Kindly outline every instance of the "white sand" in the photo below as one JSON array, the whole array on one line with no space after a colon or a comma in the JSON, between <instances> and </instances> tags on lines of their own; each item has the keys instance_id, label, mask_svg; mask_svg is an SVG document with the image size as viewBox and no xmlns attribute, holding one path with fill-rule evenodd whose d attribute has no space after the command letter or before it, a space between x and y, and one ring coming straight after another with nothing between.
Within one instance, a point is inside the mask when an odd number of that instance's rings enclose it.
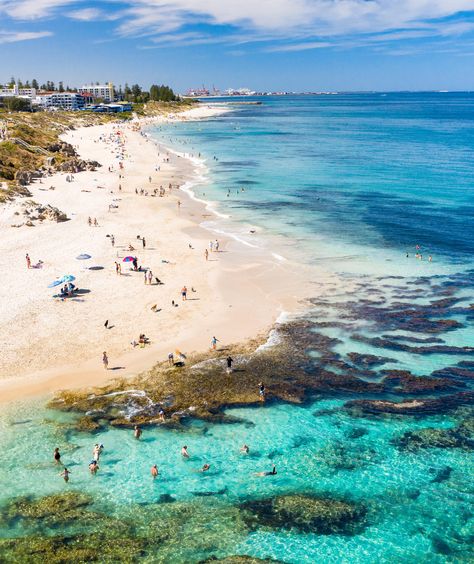
<instances>
[{"instance_id":1,"label":"white sand","mask_svg":"<svg viewBox=\"0 0 474 564\"><path fill-rule=\"evenodd\" d=\"M169 182L181 185L194 174L195 163L170 154L170 163L163 163L166 151L144 137L130 126L105 125L80 129L64 136L65 140L76 146L80 157L99 161L103 166L96 171L76 174L73 182L66 182L66 174L57 174L30 187L35 202L56 206L71 219L65 223L39 222L33 227L10 227L24 220L16 214L25 199L20 199L0 209L1 259L0 307L1 311L0 342L2 346L0 369L0 399L5 401L60 389L101 383L112 377L127 376L148 368L177 349L187 353L208 348L213 334L224 344L248 338L268 329L282 311L293 311L307 292L302 280L307 278L300 266L278 260L268 252L251 248L231 239L219 238L221 252L213 253L205 261L204 250L215 236L198 224L209 216L202 203L194 201L181 190L168 190ZM63 302L52 297L58 289L48 289L48 283L65 274L75 274L77 287L91 291ZM117 128L125 135L124 178L120 179L116 144L97 141L101 135L109 136ZM122 259L128 254L137 256L140 264L151 269L165 285L144 285L144 272L134 272ZM200 107L173 119L197 119L218 113L221 109ZM135 195L135 188L148 190L150 194L161 185L167 189L165 198ZM144 332L151 340L151 346L133 348L131 342ZM25 253L30 255L33 264L42 259L43 268L26 269ZM112 370L104 371L101 360L103 351L107 351ZM184 284L189 289L187 302L181 301L180 291ZM75 258L83 252L92 255L92 260L80 261ZM98 219L98 227L88 227L88 216ZM116 276L115 260L122 264L122 276ZM115 244L113 248L107 234L115 234ZM146 249L136 235L146 236ZM137 249L133 253L127 250L129 242ZM150 309L155 303L161 311L154 313ZM104 269L94 271L87 268L98 265ZM109 212L109 203L120 206ZM103 328L107 319L112 328ZM172 308L172 299L180 305Z\"/></svg>"}]
</instances>

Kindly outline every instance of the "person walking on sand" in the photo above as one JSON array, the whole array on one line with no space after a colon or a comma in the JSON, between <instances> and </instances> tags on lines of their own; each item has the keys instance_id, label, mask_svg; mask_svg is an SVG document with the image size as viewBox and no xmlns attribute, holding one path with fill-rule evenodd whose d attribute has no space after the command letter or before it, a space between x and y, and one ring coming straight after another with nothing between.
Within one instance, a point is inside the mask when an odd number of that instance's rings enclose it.
<instances>
[{"instance_id":1,"label":"person walking on sand","mask_svg":"<svg viewBox=\"0 0 474 564\"><path fill-rule=\"evenodd\" d=\"M209 241L209 249L212 253L213 251L213 241Z\"/></svg>"},{"instance_id":2,"label":"person walking on sand","mask_svg":"<svg viewBox=\"0 0 474 564\"><path fill-rule=\"evenodd\" d=\"M69 476L71 472L65 467L63 471L60 474L63 478L66 483L69 481Z\"/></svg>"},{"instance_id":3,"label":"person walking on sand","mask_svg":"<svg viewBox=\"0 0 474 564\"><path fill-rule=\"evenodd\" d=\"M142 429L137 425L135 425L134 430L134 435L135 439L139 440L142 434Z\"/></svg>"},{"instance_id":4,"label":"person walking on sand","mask_svg":"<svg viewBox=\"0 0 474 564\"><path fill-rule=\"evenodd\" d=\"M187 287L185 286L183 286L182 290L181 288L182 301L186 301L187 299Z\"/></svg>"},{"instance_id":5,"label":"person walking on sand","mask_svg":"<svg viewBox=\"0 0 474 564\"><path fill-rule=\"evenodd\" d=\"M211 340L211 348L212 350L216 350L216 348L218 340L214 335Z\"/></svg>"},{"instance_id":6,"label":"person walking on sand","mask_svg":"<svg viewBox=\"0 0 474 564\"><path fill-rule=\"evenodd\" d=\"M88 225L91 226L92 226L92 221L91 217L88 217Z\"/></svg>"},{"instance_id":7,"label":"person walking on sand","mask_svg":"<svg viewBox=\"0 0 474 564\"><path fill-rule=\"evenodd\" d=\"M146 246L146 241L144 236L142 239L142 246L144 250Z\"/></svg>"},{"instance_id":8,"label":"person walking on sand","mask_svg":"<svg viewBox=\"0 0 474 564\"><path fill-rule=\"evenodd\" d=\"M154 481L158 476L158 469L156 464L154 464L151 469L151 474Z\"/></svg>"},{"instance_id":9,"label":"person walking on sand","mask_svg":"<svg viewBox=\"0 0 474 564\"><path fill-rule=\"evenodd\" d=\"M31 267L31 260L28 253L26 255L26 260L27 268L30 269Z\"/></svg>"},{"instance_id":10,"label":"person walking on sand","mask_svg":"<svg viewBox=\"0 0 474 564\"><path fill-rule=\"evenodd\" d=\"M60 459L61 457L58 446L54 450L53 455L55 463L56 464L60 464Z\"/></svg>"},{"instance_id":11,"label":"person walking on sand","mask_svg":"<svg viewBox=\"0 0 474 564\"><path fill-rule=\"evenodd\" d=\"M187 446L186 445L182 447L181 452L182 456L185 458L189 459L190 457L190 456L187 450Z\"/></svg>"},{"instance_id":12,"label":"person walking on sand","mask_svg":"<svg viewBox=\"0 0 474 564\"><path fill-rule=\"evenodd\" d=\"M120 265L116 260L115 263L116 275L119 275L120 273Z\"/></svg>"},{"instance_id":13,"label":"person walking on sand","mask_svg":"<svg viewBox=\"0 0 474 564\"><path fill-rule=\"evenodd\" d=\"M103 365L105 370L108 370L108 362L109 364L108 357L106 351L105 352L104 350L102 359Z\"/></svg>"},{"instance_id":14,"label":"person walking on sand","mask_svg":"<svg viewBox=\"0 0 474 564\"><path fill-rule=\"evenodd\" d=\"M207 248L206 248L204 253L205 257L206 262L208 259L209 253Z\"/></svg>"},{"instance_id":15,"label":"person walking on sand","mask_svg":"<svg viewBox=\"0 0 474 564\"><path fill-rule=\"evenodd\" d=\"M148 283L150 285L152 285L153 274L151 270L149 270L147 271Z\"/></svg>"},{"instance_id":16,"label":"person walking on sand","mask_svg":"<svg viewBox=\"0 0 474 564\"><path fill-rule=\"evenodd\" d=\"M217 252L219 251L219 243L217 239L216 239L214 243L214 247L216 253Z\"/></svg>"}]
</instances>

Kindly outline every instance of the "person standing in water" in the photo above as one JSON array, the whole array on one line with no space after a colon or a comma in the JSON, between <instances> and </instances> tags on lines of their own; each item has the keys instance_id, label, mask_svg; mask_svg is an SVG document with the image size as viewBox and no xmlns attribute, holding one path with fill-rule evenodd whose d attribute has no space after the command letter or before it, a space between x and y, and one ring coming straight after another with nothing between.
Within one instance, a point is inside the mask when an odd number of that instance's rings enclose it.
<instances>
[{"instance_id":1,"label":"person standing in water","mask_svg":"<svg viewBox=\"0 0 474 564\"><path fill-rule=\"evenodd\" d=\"M187 450L187 446L186 445L182 447L181 452L182 456L185 458L189 459L190 457L190 456Z\"/></svg>"},{"instance_id":2,"label":"person standing in water","mask_svg":"<svg viewBox=\"0 0 474 564\"><path fill-rule=\"evenodd\" d=\"M63 478L66 483L69 481L69 476L71 472L65 467L63 471L60 474Z\"/></svg>"},{"instance_id":3,"label":"person standing in water","mask_svg":"<svg viewBox=\"0 0 474 564\"><path fill-rule=\"evenodd\" d=\"M142 429L137 425L135 425L134 430L134 437L138 440L139 440L142 434Z\"/></svg>"},{"instance_id":4,"label":"person standing in water","mask_svg":"<svg viewBox=\"0 0 474 564\"><path fill-rule=\"evenodd\" d=\"M104 351L103 354L102 362L103 362L104 369L108 370L108 362L109 364L108 357L106 351Z\"/></svg>"},{"instance_id":5,"label":"person standing in water","mask_svg":"<svg viewBox=\"0 0 474 564\"><path fill-rule=\"evenodd\" d=\"M55 464L60 464L60 459L61 457L58 446L54 450L53 456L55 461Z\"/></svg>"},{"instance_id":6,"label":"person standing in water","mask_svg":"<svg viewBox=\"0 0 474 564\"><path fill-rule=\"evenodd\" d=\"M156 464L154 464L151 469L151 474L154 481L158 476L159 474L158 469Z\"/></svg>"}]
</instances>

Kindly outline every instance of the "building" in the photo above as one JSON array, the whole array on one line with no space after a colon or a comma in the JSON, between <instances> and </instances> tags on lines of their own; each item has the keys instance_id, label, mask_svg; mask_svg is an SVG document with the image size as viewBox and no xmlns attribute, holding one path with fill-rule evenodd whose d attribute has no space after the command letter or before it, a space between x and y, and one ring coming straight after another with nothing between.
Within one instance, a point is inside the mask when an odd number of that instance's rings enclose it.
<instances>
[{"instance_id":1,"label":"building","mask_svg":"<svg viewBox=\"0 0 474 564\"><path fill-rule=\"evenodd\" d=\"M17 84L14 84L12 88L0 88L0 97L27 97L32 99L36 97L37 91L33 88L18 88Z\"/></svg>"},{"instance_id":2,"label":"building","mask_svg":"<svg viewBox=\"0 0 474 564\"><path fill-rule=\"evenodd\" d=\"M127 102L119 102L121 103L99 104L90 104L85 107L86 110L91 111L98 113L117 113L128 112L132 111L133 107L131 103Z\"/></svg>"},{"instance_id":3,"label":"building","mask_svg":"<svg viewBox=\"0 0 474 564\"><path fill-rule=\"evenodd\" d=\"M79 94L84 94L82 95L88 96L94 99L100 99L106 102L114 102L116 99L116 95L115 90L113 84L110 82L104 85L97 85L93 84L85 85L78 89Z\"/></svg>"},{"instance_id":4,"label":"building","mask_svg":"<svg viewBox=\"0 0 474 564\"><path fill-rule=\"evenodd\" d=\"M81 110L85 108L85 99L81 94L68 92L52 92L44 95L36 96L35 103L44 109L52 110L57 109L71 111Z\"/></svg>"}]
</instances>

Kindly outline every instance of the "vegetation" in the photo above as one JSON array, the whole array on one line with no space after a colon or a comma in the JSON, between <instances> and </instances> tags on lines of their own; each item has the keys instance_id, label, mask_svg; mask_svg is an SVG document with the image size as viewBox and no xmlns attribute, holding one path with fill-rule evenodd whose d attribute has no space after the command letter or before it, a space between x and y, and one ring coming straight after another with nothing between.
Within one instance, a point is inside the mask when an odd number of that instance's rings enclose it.
<instances>
[{"instance_id":1,"label":"vegetation","mask_svg":"<svg viewBox=\"0 0 474 564\"><path fill-rule=\"evenodd\" d=\"M9 111L31 111L31 101L26 99L17 97L5 97L0 99L0 105L2 105Z\"/></svg>"}]
</instances>

